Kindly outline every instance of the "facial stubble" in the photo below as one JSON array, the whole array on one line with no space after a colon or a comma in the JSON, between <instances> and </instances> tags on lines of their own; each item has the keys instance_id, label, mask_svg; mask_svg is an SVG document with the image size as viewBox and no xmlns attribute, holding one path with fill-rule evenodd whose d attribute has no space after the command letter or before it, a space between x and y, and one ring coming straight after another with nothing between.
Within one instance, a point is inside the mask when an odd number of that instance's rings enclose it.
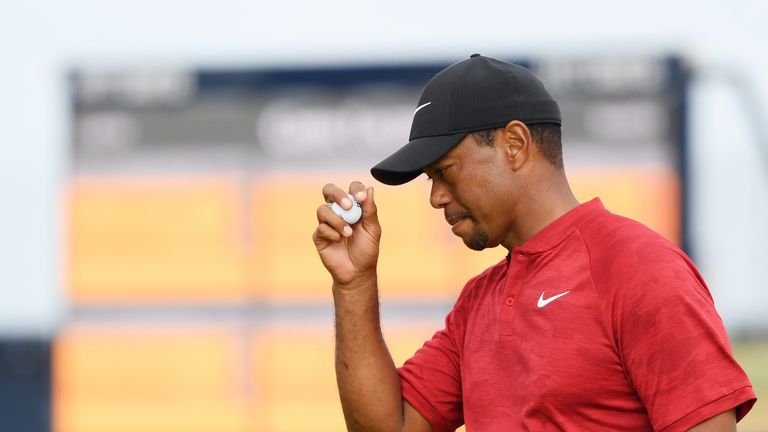
<instances>
[{"instance_id":1,"label":"facial stubble","mask_svg":"<svg viewBox=\"0 0 768 432\"><path fill-rule=\"evenodd\" d=\"M463 240L466 246L473 250L480 251L486 248L489 238L489 234L484 228L480 227L474 219L469 219L473 225L472 233L470 237Z\"/></svg>"}]
</instances>

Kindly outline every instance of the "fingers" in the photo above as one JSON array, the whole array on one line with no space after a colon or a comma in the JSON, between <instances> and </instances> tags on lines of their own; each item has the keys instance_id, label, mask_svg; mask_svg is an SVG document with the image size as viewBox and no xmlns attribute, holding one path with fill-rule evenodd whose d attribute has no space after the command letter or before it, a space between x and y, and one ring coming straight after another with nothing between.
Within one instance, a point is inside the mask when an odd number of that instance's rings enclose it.
<instances>
[{"instance_id":1,"label":"fingers","mask_svg":"<svg viewBox=\"0 0 768 432\"><path fill-rule=\"evenodd\" d=\"M326 203L330 203L334 202L341 206L343 209L348 210L352 208L353 203L349 198L347 193L334 184L329 183L324 186L322 192Z\"/></svg>"},{"instance_id":2,"label":"fingers","mask_svg":"<svg viewBox=\"0 0 768 432\"><path fill-rule=\"evenodd\" d=\"M355 224L354 227L349 226L346 222L326 206L317 207L317 216L319 224L326 224L331 228L344 237L348 237L352 235L354 231L361 227L378 238L380 230L377 214L377 208L373 196L373 187L366 187L362 182L354 181L349 185L349 194L353 196L361 205L362 209L362 223ZM345 209L350 209L353 204L346 192L334 184L330 183L323 187L322 192L326 202L335 202Z\"/></svg>"},{"instance_id":3,"label":"fingers","mask_svg":"<svg viewBox=\"0 0 768 432\"><path fill-rule=\"evenodd\" d=\"M313 234L313 239L316 245L320 246L319 245L324 242L338 242L342 240L343 236L337 231L333 228L326 224L320 224L317 228Z\"/></svg>"},{"instance_id":4,"label":"fingers","mask_svg":"<svg viewBox=\"0 0 768 432\"><path fill-rule=\"evenodd\" d=\"M349 190L349 194L353 195L357 201L362 202L366 200L367 196L367 192L366 187L360 181L355 181L350 184Z\"/></svg>"},{"instance_id":5,"label":"fingers","mask_svg":"<svg viewBox=\"0 0 768 432\"><path fill-rule=\"evenodd\" d=\"M322 226L326 226L344 237L349 237L352 233L352 229L345 221L332 211L328 205L322 205L317 208L317 218L319 225L318 229ZM327 236L327 239L334 241L339 241L331 238Z\"/></svg>"},{"instance_id":6,"label":"fingers","mask_svg":"<svg viewBox=\"0 0 768 432\"><path fill-rule=\"evenodd\" d=\"M352 203L347 194L354 196L357 201L362 202L367 198L367 190L364 184L358 181L350 182L349 192L345 192L340 188L334 184L330 183L325 185L322 190L322 192L326 202L335 202L346 210L351 209Z\"/></svg>"},{"instance_id":7,"label":"fingers","mask_svg":"<svg viewBox=\"0 0 768 432\"><path fill-rule=\"evenodd\" d=\"M377 207L374 198L374 191L373 187L368 187L365 191L365 199L361 202L363 215L362 216L363 224L366 229L377 228L379 224L377 213Z\"/></svg>"}]
</instances>

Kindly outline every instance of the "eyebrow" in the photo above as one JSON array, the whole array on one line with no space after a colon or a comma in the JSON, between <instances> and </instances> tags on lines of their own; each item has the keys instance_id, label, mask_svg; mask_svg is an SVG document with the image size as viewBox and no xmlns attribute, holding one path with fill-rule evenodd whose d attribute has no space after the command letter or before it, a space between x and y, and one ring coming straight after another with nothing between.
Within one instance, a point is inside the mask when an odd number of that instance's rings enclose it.
<instances>
[{"instance_id":1,"label":"eyebrow","mask_svg":"<svg viewBox=\"0 0 768 432\"><path fill-rule=\"evenodd\" d=\"M431 173L435 171L439 168L439 166L437 162L434 163L426 167L422 170L427 176L431 178Z\"/></svg>"},{"instance_id":2,"label":"eyebrow","mask_svg":"<svg viewBox=\"0 0 768 432\"><path fill-rule=\"evenodd\" d=\"M431 170L435 170L439 168L443 165L450 161L450 158L445 157L448 155L444 155L443 157L429 165L424 168L423 171Z\"/></svg>"}]
</instances>

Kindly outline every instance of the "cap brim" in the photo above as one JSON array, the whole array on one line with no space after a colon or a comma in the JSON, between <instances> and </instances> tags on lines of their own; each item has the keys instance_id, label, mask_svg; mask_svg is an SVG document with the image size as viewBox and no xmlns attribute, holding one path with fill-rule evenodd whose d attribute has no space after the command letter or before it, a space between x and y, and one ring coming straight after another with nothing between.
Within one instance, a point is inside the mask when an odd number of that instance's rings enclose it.
<instances>
[{"instance_id":1,"label":"cap brim","mask_svg":"<svg viewBox=\"0 0 768 432\"><path fill-rule=\"evenodd\" d=\"M389 185L398 185L406 183L417 177L422 173L423 169L437 161L459 143L468 134L465 132L456 134L426 137L415 139L411 141L372 168L371 173L376 180Z\"/></svg>"}]
</instances>

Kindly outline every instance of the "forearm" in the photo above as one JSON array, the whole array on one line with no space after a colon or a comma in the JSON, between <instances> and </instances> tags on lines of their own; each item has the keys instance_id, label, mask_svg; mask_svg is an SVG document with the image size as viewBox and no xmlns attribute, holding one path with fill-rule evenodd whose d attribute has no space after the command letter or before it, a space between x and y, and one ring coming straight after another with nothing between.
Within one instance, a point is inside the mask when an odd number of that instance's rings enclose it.
<instances>
[{"instance_id":1,"label":"forearm","mask_svg":"<svg viewBox=\"0 0 768 432\"><path fill-rule=\"evenodd\" d=\"M333 290L336 315L336 373L340 397L348 429L352 431L401 431L403 423L403 406L399 381L394 363L383 339L379 319L378 291L375 279L359 283L355 288L334 286Z\"/></svg>"}]
</instances>

